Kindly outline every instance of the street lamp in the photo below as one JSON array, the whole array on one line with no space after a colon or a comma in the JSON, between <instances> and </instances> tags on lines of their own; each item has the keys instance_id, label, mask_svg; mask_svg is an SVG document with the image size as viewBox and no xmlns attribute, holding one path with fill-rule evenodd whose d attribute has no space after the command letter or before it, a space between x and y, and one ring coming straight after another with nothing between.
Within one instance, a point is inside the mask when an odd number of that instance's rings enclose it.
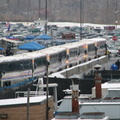
<instances>
[{"instance_id":1,"label":"street lamp","mask_svg":"<svg viewBox=\"0 0 120 120\"><path fill-rule=\"evenodd\" d=\"M96 69L95 75L95 79L94 77L95 81L95 86L96 94L96 98L101 98L102 97L101 84L102 77L99 75L98 76L98 71L102 66L98 64L94 66L95 71Z\"/></svg>"}]
</instances>

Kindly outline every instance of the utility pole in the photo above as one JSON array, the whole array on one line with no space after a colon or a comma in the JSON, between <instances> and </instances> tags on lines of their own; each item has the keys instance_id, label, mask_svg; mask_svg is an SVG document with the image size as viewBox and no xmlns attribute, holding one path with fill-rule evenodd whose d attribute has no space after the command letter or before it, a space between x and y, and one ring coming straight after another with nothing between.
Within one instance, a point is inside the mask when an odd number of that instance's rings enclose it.
<instances>
[{"instance_id":1,"label":"utility pole","mask_svg":"<svg viewBox=\"0 0 120 120\"><path fill-rule=\"evenodd\" d=\"M10 0L7 0L7 4L10 5Z\"/></svg>"},{"instance_id":2,"label":"utility pole","mask_svg":"<svg viewBox=\"0 0 120 120\"><path fill-rule=\"evenodd\" d=\"M7 4L6 9L7 7L6 11L6 15L7 13L10 9L10 0L7 0Z\"/></svg>"},{"instance_id":3,"label":"utility pole","mask_svg":"<svg viewBox=\"0 0 120 120\"><path fill-rule=\"evenodd\" d=\"M31 119L30 118L30 85L28 85L28 89L27 100L27 120ZM32 80L34 77L34 64L35 66L34 62L34 58L32 58Z\"/></svg>"},{"instance_id":4,"label":"utility pole","mask_svg":"<svg viewBox=\"0 0 120 120\"><path fill-rule=\"evenodd\" d=\"M116 1L116 6L115 17L116 21L115 19L116 29L117 29L118 20L117 19L118 8L117 7L117 0Z\"/></svg>"},{"instance_id":5,"label":"utility pole","mask_svg":"<svg viewBox=\"0 0 120 120\"><path fill-rule=\"evenodd\" d=\"M30 105L30 86L28 86L28 90L27 99L27 120L31 119L30 118L30 109L29 111Z\"/></svg>"},{"instance_id":6,"label":"utility pole","mask_svg":"<svg viewBox=\"0 0 120 120\"><path fill-rule=\"evenodd\" d=\"M82 40L82 0L80 0L80 40Z\"/></svg>"},{"instance_id":7,"label":"utility pole","mask_svg":"<svg viewBox=\"0 0 120 120\"><path fill-rule=\"evenodd\" d=\"M17 9L18 13L16 14L21 13L20 6L20 0L18 0L17 5Z\"/></svg>"},{"instance_id":8,"label":"utility pole","mask_svg":"<svg viewBox=\"0 0 120 120\"><path fill-rule=\"evenodd\" d=\"M49 76L48 78L49 72L48 68L49 66L50 58L49 54L46 59L47 59L46 64L46 78L47 76L46 81L46 120L48 120L49 119L48 114L49 107L48 104L48 100L49 90L48 86L49 82Z\"/></svg>"},{"instance_id":9,"label":"utility pole","mask_svg":"<svg viewBox=\"0 0 120 120\"><path fill-rule=\"evenodd\" d=\"M28 20L30 23L30 17L31 5L31 0L28 0L28 8L27 6L28 10L27 13L28 11Z\"/></svg>"},{"instance_id":10,"label":"utility pole","mask_svg":"<svg viewBox=\"0 0 120 120\"><path fill-rule=\"evenodd\" d=\"M109 4L108 0L107 1L107 16L106 14L107 18L107 21L106 19L108 25L108 10Z\"/></svg>"},{"instance_id":11,"label":"utility pole","mask_svg":"<svg viewBox=\"0 0 120 120\"><path fill-rule=\"evenodd\" d=\"M47 36L47 0L44 2L46 2L45 5L45 21L46 19L45 28L45 33Z\"/></svg>"},{"instance_id":12,"label":"utility pole","mask_svg":"<svg viewBox=\"0 0 120 120\"><path fill-rule=\"evenodd\" d=\"M48 80L49 82L48 73L48 62L46 68L47 66L47 73L46 86L46 120L48 120L48 90L49 92L48 87Z\"/></svg>"},{"instance_id":13,"label":"utility pole","mask_svg":"<svg viewBox=\"0 0 120 120\"><path fill-rule=\"evenodd\" d=\"M40 19L40 15L41 7L41 0L38 0L39 4L38 2L39 8L39 17Z\"/></svg>"}]
</instances>

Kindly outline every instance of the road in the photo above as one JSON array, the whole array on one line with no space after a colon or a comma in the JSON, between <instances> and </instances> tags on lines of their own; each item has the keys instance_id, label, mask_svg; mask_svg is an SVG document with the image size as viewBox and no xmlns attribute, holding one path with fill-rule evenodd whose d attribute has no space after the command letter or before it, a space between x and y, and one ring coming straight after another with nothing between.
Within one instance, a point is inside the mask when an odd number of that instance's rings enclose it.
<instances>
[{"instance_id":1,"label":"road","mask_svg":"<svg viewBox=\"0 0 120 120\"><path fill-rule=\"evenodd\" d=\"M114 63L119 59L120 61L120 57L112 56L111 56L107 62L99 65L103 66L102 67L101 70L105 68L106 70L110 70L112 64ZM83 78L83 74L90 74L88 73L92 70L91 69L93 70L93 68L90 69L86 71L80 73L82 74L78 73L80 74L75 74L70 77L71 78Z\"/></svg>"},{"instance_id":2,"label":"road","mask_svg":"<svg viewBox=\"0 0 120 120\"><path fill-rule=\"evenodd\" d=\"M110 70L111 65L117 61L119 59L120 61L120 57L117 57L111 56L108 62L103 64L102 63L102 67L106 69L106 70Z\"/></svg>"}]
</instances>

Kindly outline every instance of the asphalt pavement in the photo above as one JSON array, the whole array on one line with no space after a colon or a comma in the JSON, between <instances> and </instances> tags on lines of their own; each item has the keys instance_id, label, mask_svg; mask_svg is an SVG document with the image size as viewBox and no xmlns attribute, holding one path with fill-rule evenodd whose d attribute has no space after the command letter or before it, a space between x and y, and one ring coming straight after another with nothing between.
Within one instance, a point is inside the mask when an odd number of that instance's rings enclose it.
<instances>
[{"instance_id":1,"label":"asphalt pavement","mask_svg":"<svg viewBox=\"0 0 120 120\"><path fill-rule=\"evenodd\" d=\"M111 55L106 63L100 64L102 66L101 71L103 69L110 70L112 64L114 63L119 59L120 61L120 56L115 56ZM83 74L87 74L91 71L92 67L91 69L85 71L80 74L81 73L77 74L79 73L72 75L74 76L69 77L72 78L83 78Z\"/></svg>"},{"instance_id":2,"label":"asphalt pavement","mask_svg":"<svg viewBox=\"0 0 120 120\"><path fill-rule=\"evenodd\" d=\"M120 57L118 56L110 56L109 60L108 61L108 62L102 64L103 70L105 67L106 70L110 70L111 65L117 61L119 59L120 61Z\"/></svg>"}]
</instances>

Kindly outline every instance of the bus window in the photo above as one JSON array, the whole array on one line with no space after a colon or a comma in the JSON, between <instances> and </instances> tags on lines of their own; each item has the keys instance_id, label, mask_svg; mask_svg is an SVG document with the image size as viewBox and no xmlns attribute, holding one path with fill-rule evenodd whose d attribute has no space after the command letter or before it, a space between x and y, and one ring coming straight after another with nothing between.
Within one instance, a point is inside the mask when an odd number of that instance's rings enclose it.
<instances>
[{"instance_id":1,"label":"bus window","mask_svg":"<svg viewBox=\"0 0 120 120\"><path fill-rule=\"evenodd\" d=\"M7 81L3 83L3 87L6 87L11 85L11 82L9 81Z\"/></svg>"},{"instance_id":2,"label":"bus window","mask_svg":"<svg viewBox=\"0 0 120 120\"><path fill-rule=\"evenodd\" d=\"M87 54L87 50L85 50L85 56Z\"/></svg>"}]
</instances>

